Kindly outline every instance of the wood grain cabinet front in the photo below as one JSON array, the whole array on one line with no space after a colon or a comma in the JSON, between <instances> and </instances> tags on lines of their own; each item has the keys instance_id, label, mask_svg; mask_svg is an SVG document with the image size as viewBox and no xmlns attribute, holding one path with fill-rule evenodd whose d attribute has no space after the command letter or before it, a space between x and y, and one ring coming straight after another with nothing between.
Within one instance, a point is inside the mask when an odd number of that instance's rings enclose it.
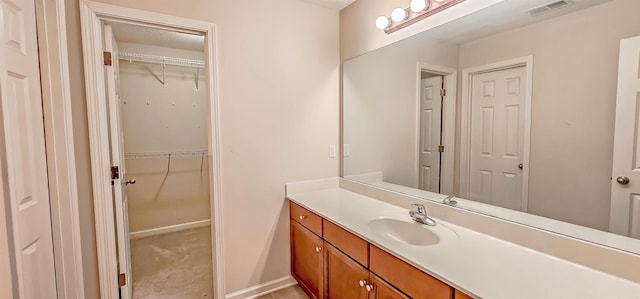
<instances>
[{"instance_id":1,"label":"wood grain cabinet front","mask_svg":"<svg viewBox=\"0 0 640 299\"><path fill-rule=\"evenodd\" d=\"M450 286L412 266L375 246L370 245L370 270L399 289L413 298L438 299L449 299L453 298L453 290Z\"/></svg>"},{"instance_id":2,"label":"wood grain cabinet front","mask_svg":"<svg viewBox=\"0 0 640 299\"><path fill-rule=\"evenodd\" d=\"M458 290L455 290L455 299L472 299L474 298Z\"/></svg>"},{"instance_id":3,"label":"wood grain cabinet front","mask_svg":"<svg viewBox=\"0 0 640 299\"><path fill-rule=\"evenodd\" d=\"M410 298L398 290L394 287L383 280L373 273L370 273L370 284L374 291L370 294L369 299L410 299Z\"/></svg>"},{"instance_id":4,"label":"wood grain cabinet front","mask_svg":"<svg viewBox=\"0 0 640 299\"><path fill-rule=\"evenodd\" d=\"M316 214L290 201L290 219L294 220L310 230L311 231L319 236L322 236L322 218Z\"/></svg>"},{"instance_id":5,"label":"wood grain cabinet front","mask_svg":"<svg viewBox=\"0 0 640 299\"><path fill-rule=\"evenodd\" d=\"M317 299L325 298L323 292L324 288L323 284L324 280L323 272L324 268L324 259L323 240L318 236L295 221L290 221L291 228L290 232L291 236L291 268L293 277L297 280L301 288L311 297Z\"/></svg>"},{"instance_id":6,"label":"wood grain cabinet front","mask_svg":"<svg viewBox=\"0 0 640 299\"><path fill-rule=\"evenodd\" d=\"M369 284L369 271L364 267L328 243L325 243L326 253L326 259L325 264L327 277L325 278L326 298L335 299L369 299L369 294L367 287Z\"/></svg>"}]
</instances>

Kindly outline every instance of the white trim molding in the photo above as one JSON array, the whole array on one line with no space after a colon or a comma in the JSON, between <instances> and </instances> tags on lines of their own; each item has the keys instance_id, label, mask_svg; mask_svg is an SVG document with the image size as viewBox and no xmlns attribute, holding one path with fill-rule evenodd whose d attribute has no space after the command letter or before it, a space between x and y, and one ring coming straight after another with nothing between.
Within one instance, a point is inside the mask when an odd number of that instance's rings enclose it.
<instances>
[{"instance_id":1,"label":"white trim molding","mask_svg":"<svg viewBox=\"0 0 640 299\"><path fill-rule=\"evenodd\" d=\"M230 299L249 299L256 298L260 296L274 292L278 290L286 288L293 285L297 285L297 281L291 276L289 275L261 284L260 284L247 288L228 294L223 298Z\"/></svg>"},{"instance_id":2,"label":"white trim molding","mask_svg":"<svg viewBox=\"0 0 640 299\"><path fill-rule=\"evenodd\" d=\"M35 0L38 36L44 119L50 196L55 265L58 298L85 298L81 240L78 187L72 116L72 105L67 44L65 6L65 2L61 0Z\"/></svg>"},{"instance_id":3,"label":"white trim molding","mask_svg":"<svg viewBox=\"0 0 640 299\"><path fill-rule=\"evenodd\" d=\"M455 149L456 115L457 85L457 70L452 68L445 67L429 64L422 62L417 62L416 85L416 140L415 154L416 162L414 168L416 189L419 185L419 178L420 133L421 129L420 122L421 113L420 109L421 93L421 74L423 71L443 76L443 80L446 91L442 105L442 115L443 119L441 131L442 133L442 144L446 150L442 154L440 185L440 193L445 194L453 194L454 168Z\"/></svg>"},{"instance_id":4,"label":"white trim molding","mask_svg":"<svg viewBox=\"0 0 640 299\"><path fill-rule=\"evenodd\" d=\"M470 186L469 182L470 174L471 104L471 89L472 80L474 75L518 67L525 67L527 78L525 96L523 160L524 166L522 180L522 211L526 212L528 208L528 191L530 150L531 128L531 118L533 63L533 55L522 57L474 67L466 68L462 70L462 90L461 113L461 136L460 159L460 173L459 177L460 189L459 197L464 198L469 198L470 192Z\"/></svg>"},{"instance_id":5,"label":"white trim molding","mask_svg":"<svg viewBox=\"0 0 640 299\"><path fill-rule=\"evenodd\" d=\"M162 227L132 232L128 235L131 240L138 239L158 235L181 231L196 228L210 226L211 222L210 218L205 220L203 220Z\"/></svg>"},{"instance_id":6,"label":"white trim molding","mask_svg":"<svg viewBox=\"0 0 640 299\"><path fill-rule=\"evenodd\" d=\"M116 21L176 31L201 34L205 36L205 54L208 92L210 101L209 120L209 157L212 227L213 269L213 298L224 298L226 294L224 270L222 192L220 156L220 124L218 100L219 96L216 25L212 23L155 13L85 0L81 0L80 4L87 104L91 155L96 235L101 298L118 298L119 294L115 227L111 191L109 146L105 84L102 57L102 22L107 21Z\"/></svg>"}]
</instances>

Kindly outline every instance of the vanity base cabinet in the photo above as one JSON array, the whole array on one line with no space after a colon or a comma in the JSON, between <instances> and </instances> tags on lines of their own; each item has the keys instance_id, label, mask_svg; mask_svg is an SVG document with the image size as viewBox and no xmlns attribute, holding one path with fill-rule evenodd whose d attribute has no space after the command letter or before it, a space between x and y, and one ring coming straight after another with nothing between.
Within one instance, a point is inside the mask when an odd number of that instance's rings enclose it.
<instances>
[{"instance_id":1,"label":"vanity base cabinet","mask_svg":"<svg viewBox=\"0 0 640 299\"><path fill-rule=\"evenodd\" d=\"M369 270L364 267L334 247L327 243L325 243L326 254L325 259L326 274L325 281L326 299L368 299L368 293L366 286L369 280Z\"/></svg>"},{"instance_id":2,"label":"vanity base cabinet","mask_svg":"<svg viewBox=\"0 0 640 299\"><path fill-rule=\"evenodd\" d=\"M295 221L290 220L291 252L291 263L292 275L298 282L301 288L311 297L316 299L320 299L324 298L323 289L324 291L323 281L324 277L323 240L319 237Z\"/></svg>"},{"instance_id":3,"label":"vanity base cabinet","mask_svg":"<svg viewBox=\"0 0 640 299\"><path fill-rule=\"evenodd\" d=\"M306 294L315 299L469 299L472 298L456 290L454 298L454 289L450 286L379 248L347 230L290 201L291 264L292 274Z\"/></svg>"}]
</instances>

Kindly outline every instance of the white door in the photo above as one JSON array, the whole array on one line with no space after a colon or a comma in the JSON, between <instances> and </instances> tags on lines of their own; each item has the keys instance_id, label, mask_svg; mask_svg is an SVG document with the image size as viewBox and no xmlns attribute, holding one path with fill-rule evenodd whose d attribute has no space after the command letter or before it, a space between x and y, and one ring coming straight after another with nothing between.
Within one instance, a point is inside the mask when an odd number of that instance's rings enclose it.
<instances>
[{"instance_id":1,"label":"white door","mask_svg":"<svg viewBox=\"0 0 640 299\"><path fill-rule=\"evenodd\" d=\"M442 100L441 91L443 88L443 83L442 76L436 76L421 80L420 99L420 117L419 182L419 189L435 192L440 192L440 153L438 148L441 143L441 128L442 112L441 114Z\"/></svg>"},{"instance_id":2,"label":"white door","mask_svg":"<svg viewBox=\"0 0 640 299\"><path fill-rule=\"evenodd\" d=\"M125 283L121 288L121 299L128 299L132 297L132 281L130 255L129 230L128 219L128 205L126 193L127 177L126 179L125 163L124 140L121 119L121 109L118 52L117 44L111 26L107 24L104 27L105 51L111 53L111 66L106 66L107 90L107 96L109 112L111 155L112 166L118 166L118 178L113 180L113 187L117 242L119 275L125 275Z\"/></svg>"},{"instance_id":3,"label":"white door","mask_svg":"<svg viewBox=\"0 0 640 299\"><path fill-rule=\"evenodd\" d=\"M516 210L527 209L522 205L523 200L522 187L523 182L522 168L524 149L524 125L526 90L526 67L518 67L474 75L472 79L471 94L471 133L470 154L469 199Z\"/></svg>"},{"instance_id":4,"label":"white door","mask_svg":"<svg viewBox=\"0 0 640 299\"><path fill-rule=\"evenodd\" d=\"M640 117L638 102L640 98L640 37L636 37L622 40L620 46L615 126L614 141L614 148L610 218L610 232L640 239L640 148L638 144L640 136Z\"/></svg>"},{"instance_id":5,"label":"white door","mask_svg":"<svg viewBox=\"0 0 640 299\"><path fill-rule=\"evenodd\" d=\"M0 92L2 111L3 140L0 155L6 168L2 182L7 188L3 195L3 204L8 203L11 215L10 225L13 235L19 298L57 298L56 290L51 221L43 122L42 100L41 96L34 2L27 0L0 0L1 19L0 72Z\"/></svg>"}]
</instances>

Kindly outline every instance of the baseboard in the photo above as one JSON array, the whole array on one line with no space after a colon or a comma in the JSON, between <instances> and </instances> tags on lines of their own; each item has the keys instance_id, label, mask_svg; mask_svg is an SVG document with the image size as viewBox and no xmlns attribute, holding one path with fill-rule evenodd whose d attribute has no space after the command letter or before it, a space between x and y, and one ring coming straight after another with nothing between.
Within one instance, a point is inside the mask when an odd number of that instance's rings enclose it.
<instances>
[{"instance_id":1,"label":"baseboard","mask_svg":"<svg viewBox=\"0 0 640 299\"><path fill-rule=\"evenodd\" d=\"M139 231L129 233L130 239L137 239L151 236L158 235L190 229L195 228L207 226L211 225L211 219L202 220L186 223L175 225L157 228Z\"/></svg>"},{"instance_id":2,"label":"baseboard","mask_svg":"<svg viewBox=\"0 0 640 299\"><path fill-rule=\"evenodd\" d=\"M287 276L274 280L247 288L231 293L226 295L226 299L249 299L258 297L281 289L297 284L296 280L292 276L288 275Z\"/></svg>"}]
</instances>

